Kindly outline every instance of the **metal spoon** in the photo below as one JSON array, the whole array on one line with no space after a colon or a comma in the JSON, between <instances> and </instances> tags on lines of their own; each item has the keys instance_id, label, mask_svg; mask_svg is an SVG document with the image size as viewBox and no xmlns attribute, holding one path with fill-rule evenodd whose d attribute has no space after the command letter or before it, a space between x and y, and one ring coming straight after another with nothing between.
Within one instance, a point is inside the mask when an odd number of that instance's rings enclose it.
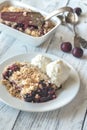
<instances>
[{"instance_id":1,"label":"metal spoon","mask_svg":"<svg viewBox=\"0 0 87 130\"><path fill-rule=\"evenodd\" d=\"M65 7L61 8L49 14L45 19L45 21L48 20L54 16L57 16L61 19L61 20L63 23L64 24L65 22L65 25L68 21L71 25L72 23L74 35L74 47L80 47L81 45L82 48L86 48L87 50L87 41L78 35L76 31L76 26L79 21L79 19L78 15L74 12L73 13L73 9L70 7ZM59 17L58 15L58 14L65 13L65 12L69 12L67 16L67 17L62 16L64 15L59 15Z\"/></svg>"},{"instance_id":2,"label":"metal spoon","mask_svg":"<svg viewBox=\"0 0 87 130\"><path fill-rule=\"evenodd\" d=\"M77 34L76 29L76 25L75 24L73 25L74 35L75 33L74 38L74 46L77 47L81 47L87 49L87 41L83 38Z\"/></svg>"},{"instance_id":3,"label":"metal spoon","mask_svg":"<svg viewBox=\"0 0 87 130\"><path fill-rule=\"evenodd\" d=\"M63 24L69 28L70 28L71 31L71 29L68 25L67 23L72 24L73 28L74 36L74 47L80 47L79 40L78 42L78 37L76 32L76 28L75 28L77 23L78 23L79 20L77 14L73 12L69 12L67 16L63 17L64 16L59 17L62 19Z\"/></svg>"},{"instance_id":4,"label":"metal spoon","mask_svg":"<svg viewBox=\"0 0 87 130\"><path fill-rule=\"evenodd\" d=\"M59 16L57 15L65 12L73 12L73 9L70 7L63 7L59 9L54 11L47 16L45 17L45 21L50 19L54 16Z\"/></svg>"},{"instance_id":5,"label":"metal spoon","mask_svg":"<svg viewBox=\"0 0 87 130\"><path fill-rule=\"evenodd\" d=\"M65 22L71 23L69 24L75 25L79 22L79 18L77 14L74 12L69 12L68 15L67 15L65 20L67 21Z\"/></svg>"},{"instance_id":6,"label":"metal spoon","mask_svg":"<svg viewBox=\"0 0 87 130\"><path fill-rule=\"evenodd\" d=\"M67 22L71 24L72 24L73 28L74 36L74 47L81 47L87 49L87 41L83 38L80 36L79 35L76 30L76 25L77 25L79 21L79 16L78 18L77 14L70 12L67 16L65 20L63 20L63 22L67 23ZM68 24L66 24L66 25L67 25Z\"/></svg>"}]
</instances>

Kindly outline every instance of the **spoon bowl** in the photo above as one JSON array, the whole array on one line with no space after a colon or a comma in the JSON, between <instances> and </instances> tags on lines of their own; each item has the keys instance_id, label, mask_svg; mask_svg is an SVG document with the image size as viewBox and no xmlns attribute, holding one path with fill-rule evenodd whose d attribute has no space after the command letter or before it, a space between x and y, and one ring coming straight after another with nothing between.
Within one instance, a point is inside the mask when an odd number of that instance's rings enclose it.
<instances>
[{"instance_id":1,"label":"spoon bowl","mask_svg":"<svg viewBox=\"0 0 87 130\"><path fill-rule=\"evenodd\" d=\"M76 13L72 12L69 12L66 18L66 22L73 24L77 24L79 21L79 19Z\"/></svg>"}]
</instances>

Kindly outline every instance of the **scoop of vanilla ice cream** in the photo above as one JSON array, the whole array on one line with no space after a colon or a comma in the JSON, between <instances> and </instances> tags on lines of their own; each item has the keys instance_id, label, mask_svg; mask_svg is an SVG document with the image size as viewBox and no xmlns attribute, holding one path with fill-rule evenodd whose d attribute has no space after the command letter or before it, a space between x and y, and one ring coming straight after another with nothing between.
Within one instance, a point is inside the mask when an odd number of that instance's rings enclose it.
<instances>
[{"instance_id":1,"label":"scoop of vanilla ice cream","mask_svg":"<svg viewBox=\"0 0 87 130\"><path fill-rule=\"evenodd\" d=\"M41 54L38 54L38 55L34 57L31 61L31 65L32 64L39 67L42 71L46 73L46 68L47 64L49 64L52 60L49 58Z\"/></svg>"},{"instance_id":2,"label":"scoop of vanilla ice cream","mask_svg":"<svg viewBox=\"0 0 87 130\"><path fill-rule=\"evenodd\" d=\"M57 87L61 87L59 86L64 83L68 78L70 73L70 67L63 61L59 59L59 60L49 63L46 68L46 72L47 74L50 78L52 83L54 83Z\"/></svg>"}]
</instances>

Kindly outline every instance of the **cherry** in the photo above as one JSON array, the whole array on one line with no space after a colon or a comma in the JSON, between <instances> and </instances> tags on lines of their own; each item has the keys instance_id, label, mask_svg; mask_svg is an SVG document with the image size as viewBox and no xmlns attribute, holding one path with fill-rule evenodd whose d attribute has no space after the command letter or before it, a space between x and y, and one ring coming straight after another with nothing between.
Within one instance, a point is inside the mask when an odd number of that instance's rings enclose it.
<instances>
[{"instance_id":1,"label":"cherry","mask_svg":"<svg viewBox=\"0 0 87 130\"><path fill-rule=\"evenodd\" d=\"M83 55L83 50L81 48L77 47L73 48L72 51L73 56L74 56L78 58L82 57Z\"/></svg>"},{"instance_id":2,"label":"cherry","mask_svg":"<svg viewBox=\"0 0 87 130\"><path fill-rule=\"evenodd\" d=\"M20 70L19 66L15 64L13 64L7 68L9 69L7 70L16 71Z\"/></svg>"},{"instance_id":3,"label":"cherry","mask_svg":"<svg viewBox=\"0 0 87 130\"><path fill-rule=\"evenodd\" d=\"M8 79L12 74L13 72L10 70L8 70L3 73L3 78L7 80L8 80Z\"/></svg>"},{"instance_id":4,"label":"cherry","mask_svg":"<svg viewBox=\"0 0 87 130\"><path fill-rule=\"evenodd\" d=\"M24 26L24 24L22 23L17 23L17 27L23 28Z\"/></svg>"},{"instance_id":5,"label":"cherry","mask_svg":"<svg viewBox=\"0 0 87 130\"><path fill-rule=\"evenodd\" d=\"M70 42L63 42L61 45L61 50L65 52L70 52L72 50L72 46Z\"/></svg>"},{"instance_id":6,"label":"cherry","mask_svg":"<svg viewBox=\"0 0 87 130\"><path fill-rule=\"evenodd\" d=\"M34 97L30 94L26 93L24 96L24 100L27 102L32 102L33 98Z\"/></svg>"},{"instance_id":7,"label":"cherry","mask_svg":"<svg viewBox=\"0 0 87 130\"><path fill-rule=\"evenodd\" d=\"M80 7L76 7L75 9L74 7L74 11L79 17L82 12L82 9Z\"/></svg>"}]
</instances>

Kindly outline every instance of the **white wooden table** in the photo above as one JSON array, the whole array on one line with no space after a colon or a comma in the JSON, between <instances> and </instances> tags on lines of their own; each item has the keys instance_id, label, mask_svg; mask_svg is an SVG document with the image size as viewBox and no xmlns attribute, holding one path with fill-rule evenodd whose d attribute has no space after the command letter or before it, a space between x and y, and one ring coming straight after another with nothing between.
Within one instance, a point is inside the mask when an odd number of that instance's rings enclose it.
<instances>
[{"instance_id":1,"label":"white wooden table","mask_svg":"<svg viewBox=\"0 0 87 130\"><path fill-rule=\"evenodd\" d=\"M59 109L54 111L42 113L32 113L20 111L12 108L0 101L0 130L87 130L87 49L84 50L84 54L83 58L78 59L78 58L73 57L72 54L68 54L61 51L60 48L60 43L63 41L70 41L73 45L73 34L71 30L68 27L61 25L58 29L52 40L47 42L39 47L35 48L28 45L28 44L18 40L4 33L4 29L0 34L0 62L1 62L6 59L15 55L25 53L32 51L40 52L44 52L53 54L63 58L64 59L69 63L78 71L81 83L80 91L79 92L75 99L70 103L62 108ZM87 40L87 0L38 0L25 0L23 1L39 8L46 10L50 12L53 10L66 5L74 7L78 6L82 8L83 12L82 16L80 17L81 21L77 27L77 31L81 36ZM38 3L42 3L43 6L39 6L41 5ZM2 1L4 0L0 0L0 2Z\"/></svg>"}]
</instances>

